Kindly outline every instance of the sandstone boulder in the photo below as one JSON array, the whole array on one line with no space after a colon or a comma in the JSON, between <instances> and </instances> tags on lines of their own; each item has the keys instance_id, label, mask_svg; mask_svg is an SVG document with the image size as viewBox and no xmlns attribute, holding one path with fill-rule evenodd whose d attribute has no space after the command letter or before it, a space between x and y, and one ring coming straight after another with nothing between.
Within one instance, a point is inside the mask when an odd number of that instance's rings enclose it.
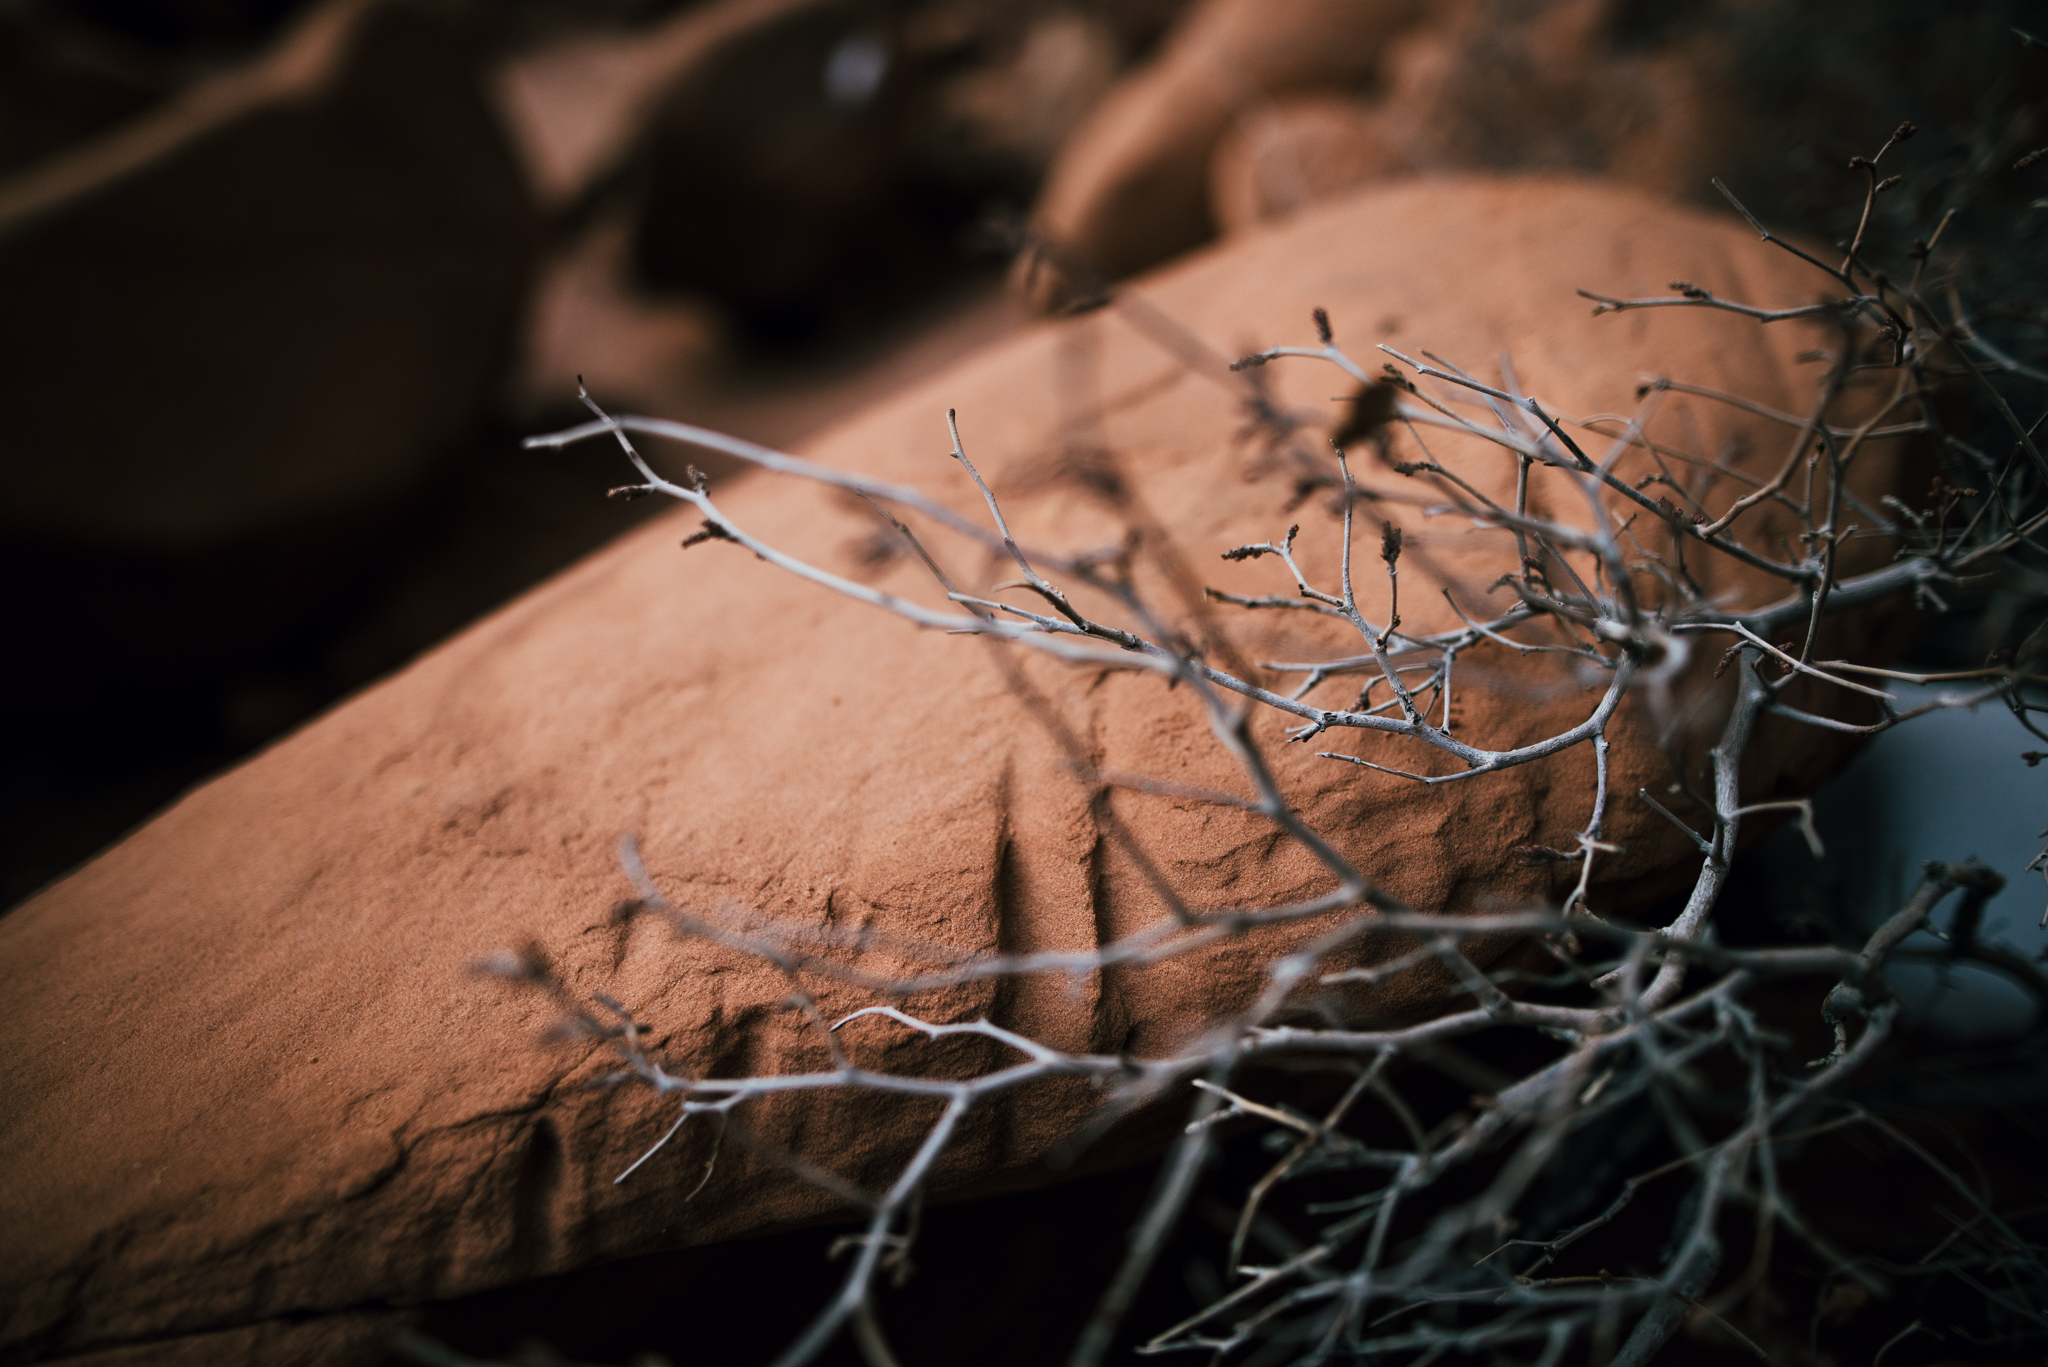
<instances>
[{"instance_id":1,"label":"sandstone boulder","mask_svg":"<svg viewBox=\"0 0 2048 1367\"><path fill-rule=\"evenodd\" d=\"M532 939L573 991L623 1000L673 1067L718 1077L816 1067L827 1057L778 968L614 912L629 895L614 848L633 832L668 898L701 916L889 933L959 952L1094 947L1159 917L1160 899L1104 833L1113 811L1195 906L1257 905L1328 889L1329 875L1249 813L1130 791L1096 804L980 642L920 631L718 543L677 551L695 519L664 519L636 532L179 804L0 923L0 1039L10 1102L0 1113L0 1357L171 1359L178 1341L214 1345L216 1360L351 1361L410 1307L571 1268L833 1216L836 1201L757 1150L729 1145L700 1191L714 1135L693 1127L622 1187L612 1182L673 1116L649 1093L584 1086L610 1065L586 1049L535 1048L555 1008L470 971L483 955ZM1741 228L1595 183L1421 180L1306 214L1148 281L1144 297L1217 354L1308 337L1310 309L1328 307L1342 338L1388 335L1487 372L1507 353L1526 388L1566 415L1630 412L1642 374L1671 374L1787 411L1804 403L1801 327L1672 309L1595 319L1574 287L1649 294L1678 274L1732 297L1801 302L1814 281ZM1041 329L936 376L810 446L817 460L923 486L970 513L979 501L946 447L948 406L1027 545L1114 547L1140 504L1211 584L1240 594L1278 591L1268 562L1222 564L1217 553L1299 523L1309 573L1335 574L1336 522L1242 442L1244 389L1109 310ZM1558 896L1562 873L1513 859L1517 844L1565 844L1586 819L1593 763L1587 749L1434 790L1280 744L1281 717L1254 725L1291 802L1374 880L1418 908L1471 908ZM1252 997L1265 959L1327 919L1108 974L947 987L912 1001L930 1019L992 1018L1064 1047L1154 1054ZM1243 792L1188 692L1122 672L1075 675L1041 661L1026 671L1103 768ZM728 517L775 546L914 598L932 594L914 563L876 559L869 510L818 487L753 477L713 489ZM750 1109L751 1132L860 1184L886 1180L931 1116L917 1105L810 1093ZM1492 747L1535 739L1585 715L1590 697L1565 670L1481 647L1450 711L1459 732ZM1043 1155L1092 1104L1087 1092L1048 1089L978 1113L936 1178L946 1196L1044 1180ZM1685 875L1691 846L1640 803L1616 803L1592 904L1620 912ZM1777 429L1728 405L1673 397L1651 433L1762 469L1782 456ZM1393 504L1417 557L1476 602L1502 567L1502 536ZM1248 658L1298 658L1342 639L1295 614L1215 619ZM1272 403L1334 428L1349 397L1336 370L1300 362L1266 368ZM1616 793L1672 778L1650 708L1629 702L1613 731ZM1761 795L1811 786L1841 747L1790 732L1759 750L1750 781ZM1693 782L1721 709L1706 649L1689 677L1674 754ZM972 1065L874 1021L845 1032L858 1058L902 1068ZM1343 1004L1357 1015L1413 1016L1451 999L1443 980L1421 975ZM1704 587L1729 604L1775 601L1777 584L1734 563L1692 563ZM1496 495L1513 486L1513 460L1453 437L1442 454ZM1411 743L1355 734L1328 744L1402 768L1444 763ZM1013 577L1013 568L935 541L970 590ZM1409 630L1455 626L1450 607L1425 589L1402 601ZM1857 468L1869 494L1893 486L1899 453L1873 446ZM810 979L827 1015L875 1000L853 987ZM1360 452L1367 487L1394 496L1413 484ZM1106 459L1137 502L1104 501ZM1541 506L1569 520L1575 496L1549 488ZM877 946L859 964L894 972L901 956Z\"/></svg>"},{"instance_id":2,"label":"sandstone boulder","mask_svg":"<svg viewBox=\"0 0 2048 1367\"><path fill-rule=\"evenodd\" d=\"M1289 216L1315 203L1342 197L1372 183L1397 177L1412 170L1379 111L1359 99L1324 95L1272 102L1236 119L1217 144L1207 171L1211 214L1220 231L1230 233Z\"/></svg>"},{"instance_id":3,"label":"sandstone boulder","mask_svg":"<svg viewBox=\"0 0 2048 1367\"><path fill-rule=\"evenodd\" d=\"M1372 80L1392 38L1418 18L1423 8L1409 0L1375 0L1363 5L1342 0L1204 0L1184 13L1154 59L1119 82L1075 132L1053 164L1033 215L1036 228L1082 269L1118 277L1157 263L1211 236L1206 176L1213 147L1240 112L1295 92L1356 87ZM1033 263L1032 289L1039 298L1058 300L1067 289L1057 263Z\"/></svg>"},{"instance_id":4,"label":"sandstone boulder","mask_svg":"<svg viewBox=\"0 0 2048 1367\"><path fill-rule=\"evenodd\" d=\"M1056 306L1073 293L1072 270L1114 278L1153 265L1210 237L1405 172L1546 170L1602 173L1657 192L1704 198L1707 177L1729 170L1744 129L1740 104L1732 97L1723 40L1674 16L1648 20L1600 0L1462 0L1426 8L1396 0L1353 5L1308 0L1208 0L1187 10L1153 62L1123 78L1055 160L1034 213L1034 224L1053 249L1051 263L1033 263L1025 283L1036 302Z\"/></svg>"}]
</instances>

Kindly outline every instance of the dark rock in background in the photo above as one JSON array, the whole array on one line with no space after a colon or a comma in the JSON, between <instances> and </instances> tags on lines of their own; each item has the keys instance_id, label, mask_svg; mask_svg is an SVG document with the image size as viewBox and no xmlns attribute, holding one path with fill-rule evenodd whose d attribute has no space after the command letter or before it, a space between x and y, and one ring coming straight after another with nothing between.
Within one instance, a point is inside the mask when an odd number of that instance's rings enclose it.
<instances>
[{"instance_id":1,"label":"dark rock in background","mask_svg":"<svg viewBox=\"0 0 2048 1367\"><path fill-rule=\"evenodd\" d=\"M0 341L0 410L6 418L0 562L16 589L0 645L11 661L0 698L19 741L9 760L13 807L48 810L46 771L146 769L193 744L192 702L269 653L389 565L408 510L449 452L470 441L491 410L541 243L542 227L506 141L475 85L475 27L433 3L344 1L313 9L269 56L206 78L0 181L0 291L9 303ZM28 833L9 897L90 850ZM275 732L273 716L239 736L242 746Z\"/></svg>"},{"instance_id":2,"label":"dark rock in background","mask_svg":"<svg viewBox=\"0 0 2048 1367\"><path fill-rule=\"evenodd\" d=\"M898 45L851 6L808 5L731 37L667 94L649 126L640 173L645 182L633 243L640 277L661 288L694 288L717 297L733 312L744 333L770 342L805 338L821 327L830 311L883 304L922 282L900 268L948 260L946 237L972 210L913 180L901 154L911 78Z\"/></svg>"},{"instance_id":3,"label":"dark rock in background","mask_svg":"<svg viewBox=\"0 0 2048 1367\"><path fill-rule=\"evenodd\" d=\"M919 4L856 10L804 0L488 6L451 0L125 4L44 0L0 18L0 286L9 303L0 392L9 424L0 512L0 567L18 587L0 627L0 714L13 740L0 766L0 903L10 904L79 861L206 773L224 767L630 525L639 510L606 503L591 462L519 453L518 436L572 407L578 373L597 395L788 442L902 378L917 336L984 339L1011 325L992 297L999 263L964 259L958 230L992 192L1021 208L1044 159L1113 64L1157 34L1172 0L1129 0L1091 16L1076 68L1031 40L1046 5ZM728 258L687 288L636 279L629 245L674 262L697 248L658 241L670 176L717 187L681 215L715 219L729 258L793 203L801 211L767 257L807 263L792 288ZM774 171L753 170L674 122L733 85L727 57L745 58L740 84L813 101L745 147ZM503 74L595 52L520 111ZM863 157L833 139L827 70L848 37L837 86ZM848 103L875 64L866 34L887 36L882 86ZM532 138L534 120L570 147L566 177ZM786 58L791 23L812 37ZM844 163L828 193L813 179Z\"/></svg>"}]
</instances>

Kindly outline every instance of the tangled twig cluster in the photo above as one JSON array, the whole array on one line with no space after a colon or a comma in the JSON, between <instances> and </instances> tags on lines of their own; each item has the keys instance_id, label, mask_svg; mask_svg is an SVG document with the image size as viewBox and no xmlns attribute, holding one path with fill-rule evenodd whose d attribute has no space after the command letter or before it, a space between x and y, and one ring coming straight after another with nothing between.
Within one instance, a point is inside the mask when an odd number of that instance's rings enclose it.
<instances>
[{"instance_id":1,"label":"tangled twig cluster","mask_svg":"<svg viewBox=\"0 0 2048 1367\"><path fill-rule=\"evenodd\" d=\"M1096 950L966 958L906 943L925 971L879 978L849 965L858 945L828 929L718 920L671 904L626 841L621 856L645 912L780 966L830 1051L830 1067L805 1074L706 1079L663 1064L624 1005L575 1003L539 960L508 955L495 969L559 993L577 1021L618 1053L618 1073L671 1099L675 1122L622 1181L694 1119L738 1133L747 1102L788 1092L849 1089L937 1099L939 1112L886 1191L867 1192L795 1157L794 1169L867 1213L841 1290L777 1363L799 1367L845 1330L877 1366L894 1361L873 1311L875 1288L902 1261L923 1189L967 1113L996 1096L1061 1077L1094 1079L1112 1116L1186 1094L1189 1118L1072 1362L1100 1362L1219 1142L1247 1128L1269 1131L1277 1157L1239 1199L1222 1286L1202 1310L1155 1334L1141 1352L1199 1351L1212 1361L1649 1361L1685 1322L1757 1350L1729 1318L1764 1279L1776 1240L1800 1242L1844 1280L1879 1295L1887 1276L1837 1244L1779 1171L1787 1147L1851 1126L1885 1135L1970 1210L1969 1229L1925 1260L1984 1289L1995 1328L2014 1342L2041 1338L2048 1263L1967 1181L1843 1090L1893 1033L1901 1009L1882 976L1886 957L1957 892L1950 947L2048 996L2038 969L1974 933L2000 877L1977 862L1931 865L1912 900L1862 944L1727 948L1710 931L1745 825L1772 809L1790 809L1817 844L1805 802L1745 804L1739 777L1762 718L1869 736L1932 710L1998 701L2043 739L2037 642L1977 669L1930 676L1820 654L1831 615L1897 597L1939 608L1959 584L2044 556L2048 461L2002 381L2039 378L1930 299L1941 232L1916 245L1903 282L1872 266L1862 233L1831 261L1773 234L1723 190L1765 241L1810 263L1838 294L1798 308L1758 307L1679 281L1668 298L1591 297L1600 313L1660 308L1728 310L1767 325L1805 317L1833 330L1812 405L1800 415L1670 378L1644 384L1633 417L1568 419L1521 391L1509 368L1495 386L1439 358L1393 351L1377 374L1344 351L1318 311L1315 342L1246 356L1238 371L1300 357L1335 366L1361 385L1348 426L1328 456L1297 455L1307 484L1332 490L1342 525L1337 582L1318 586L1294 554L1300 529L1221 552L1227 561L1277 560L1290 582L1263 598L1208 590L1212 605L1335 618L1357 638L1349 653L1268 667L1297 686L1265 688L1222 647L1171 624L1137 587L1133 545L1067 555L1021 547L949 418L953 454L984 497L986 525L914 489L818 465L685 424L607 414L533 444L615 438L640 477L615 493L672 497L704 516L696 541L727 541L804 580L919 624L1084 666L1144 671L1192 691L1252 790L1250 799L1100 770L1071 738L1060 738L1080 780L1253 809L1321 863L1332 889L1287 905L1191 907L1158 876L1168 914ZM1382 890L1285 801L1250 723L1264 711L1286 716L1290 743L1349 729L1403 738L1454 759L1450 772L1422 773L1331 751L1324 754L1435 788L1591 746L1597 778L1573 849L1528 851L1577 871L1561 906L1477 915L1423 914ZM1025 974L1078 976L1167 959L1264 926L1334 914L1336 927L1267 962L1258 1000L1161 1058L1068 1053L990 1022L925 1020L905 1003L930 988ZM1470 517L1513 546L1506 610L1477 612L1444 592L1464 625L1438 634L1404 631L1399 611L1405 538L1390 519L1379 530L1388 611L1378 620L1362 607L1352 548L1362 494L1346 453L1401 432L1423 455L1395 466L1422 491L1412 501ZM633 446L632 434L670 439L861 496L937 581L946 606L931 607L819 567L757 538L718 507L703 476L666 479ZM1734 696L1713 744L1703 832L1644 793L1610 792L1608 726L1632 691L1662 701L1699 674L1693 642L1725 643ZM1461 655L1481 645L1562 656L1589 699L1580 720L1535 742L1490 751L1454 732L1450 702ZM1614 803L1644 801L1685 833L1700 861L1682 909L1654 930L1603 920L1585 905ZM1379 981L1422 964L1442 965L1471 1004L1434 1019L1380 1030L1280 1016L1305 986ZM1767 479L1651 440L1648 417L1670 392L1733 405L1787 430L1786 459ZM1537 1194L1571 1142L1625 1116L1648 1118L1674 1159L1585 1196L1580 1215L1546 1224ZM1470 1104L1432 1118L1409 1099L1406 1068L1452 1042L1506 1031L1536 1041L1535 1062ZM1563 1271L1575 1250L1655 1184L1684 1177L1670 1243L1640 1275ZM880 1071L855 1064L838 1041L853 1023L1000 1045L1004 1062L964 1078ZM1946 471L1929 509L1858 501L1847 476L1861 451L1893 438L1930 443ZM1016 577L982 595L962 589L905 519L914 515L1009 561ZM1803 1058L1758 999L1803 979L1834 1042L1821 1059ZM1429 443L1443 432L1488 443L1516 465L1516 500L1501 503ZM1342 1086L1312 1112L1254 1097L1247 1079L1280 1064L1337 1074ZM1735 611L1701 588L1695 567L1716 556L1783 583L1776 602ZM2005 427L2003 455L1944 427L1936 394L1968 385ZM867 989L877 1002L828 1024L802 986L814 977ZM1537 468L1578 491L1583 521L1541 516L1526 497ZM1297 1204L1283 1232L1270 1211L1310 1176L1348 1189L1340 1199ZM1857 700L1869 719L1847 721L1793 699L1821 685ZM1754 1233L1739 1274L1724 1278L1731 1211ZM1859 541L1889 547L1890 562L1854 575L1838 568ZM1793 517L1797 538L1745 536L1762 509ZM1532 957L1468 954L1475 938L1524 940ZM1910 125L1867 161L1865 211L1888 186L1877 165ZM1843 396L1875 374L1883 393L1842 421ZM1884 686L1895 680L1952 686L1910 706ZM1331 680L1363 679L1346 706L1310 701ZM1655 473L1632 481L1616 470L1626 453L1647 452ZM1114 623L1077 607L1074 586L1119 609ZM1364 948L1371 967L1332 968L1331 956Z\"/></svg>"}]
</instances>

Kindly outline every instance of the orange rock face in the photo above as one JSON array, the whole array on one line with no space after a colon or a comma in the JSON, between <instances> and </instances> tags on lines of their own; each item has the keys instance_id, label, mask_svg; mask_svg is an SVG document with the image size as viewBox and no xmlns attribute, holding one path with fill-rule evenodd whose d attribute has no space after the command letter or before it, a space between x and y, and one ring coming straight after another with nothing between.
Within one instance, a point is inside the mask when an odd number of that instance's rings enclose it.
<instances>
[{"instance_id":1,"label":"orange rock face","mask_svg":"<svg viewBox=\"0 0 2048 1367\"><path fill-rule=\"evenodd\" d=\"M795 579L727 544L676 550L694 520L667 519L632 535L177 805L0 923L0 1048L11 1074L0 1120L0 1356L19 1361L215 1333L221 1360L346 1358L365 1331L348 1307L403 1307L573 1267L827 1216L834 1200L752 1150L729 1146L701 1191L711 1131L691 1128L622 1187L612 1182L674 1114L644 1090L582 1087L608 1065L585 1050L534 1048L554 1009L469 971L482 955L533 938L577 992L609 992L650 1026L658 1054L699 1077L797 1071L826 1061L778 969L613 911L629 895L614 845L633 832L668 897L701 916L884 931L962 953L1092 947L1159 917L1160 899L1105 837L1103 816L981 642L926 632ZM1502 353L1554 413L1631 413L1640 376L1661 373L1800 412L1810 382L1792 361L1814 334L1679 309L1594 318L1574 288L1657 294L1674 274L1762 304L1805 302L1815 282L1742 229L1592 183L1418 182L1307 214L1151 280L1143 295L1220 355L1309 336L1310 308L1325 306L1358 356L1380 335L1491 375ZM980 505L946 445L948 406L1026 543L1068 550L1118 543L1124 520L1098 496L1101 451L1207 582L1235 593L1283 592L1270 561L1224 565L1218 552L1301 524L1304 567L1320 581L1336 574L1338 523L1241 443L1243 389L1161 348L1107 310L1037 331L936 377L813 445L816 460L922 486L965 511ZM1593 761L1588 748L1432 790L1280 743L1282 717L1253 724L1290 801L1370 877L1416 907L1467 908L1558 896L1560 872L1513 860L1517 844L1566 844L1587 819ZM931 1020L992 1019L1066 1048L1156 1054L1252 998L1267 958L1328 920L1221 943L1147 968L946 988L912 1003ZM1250 813L1128 791L1108 800L1194 907L1256 906L1328 890L1330 875ZM1026 671L1103 768L1244 792L1187 692L1132 673L1072 674L1040 660ZM728 517L772 546L931 602L921 567L869 556L876 525L865 507L815 487L756 476L713 491ZM924 1104L818 1092L751 1107L753 1132L862 1184L887 1179L932 1117ZM1597 693L1544 659L1480 647L1450 711L1458 735L1498 749L1583 719ZM1029 1181L1092 1097L1057 1087L992 1104L939 1169L938 1190L956 1195ZM1410 632L1457 625L1423 565L1471 604L1514 559L1500 532L1388 502L1410 535L1401 613ZM1618 911L1684 876L1691 847L1641 803L1615 803L1592 905ZM1734 407L1672 396L1649 431L1762 470L1783 459L1779 430ZM1249 659L1342 649L1326 623L1277 614L1215 619ZM1630 701L1612 731L1617 794L1671 780L1650 708ZM1719 641L1685 677L1672 745L1690 778L1726 704L1706 681ZM1333 369L1298 361L1266 368L1276 403L1334 424L1348 383ZM1758 792L1810 787L1840 751L1799 734L1759 749ZM843 1031L856 1058L901 1067L975 1065L875 1022ZM1332 733L1317 743L1398 767L1448 773L1448 759L1392 736ZM1410 1016L1448 1000L1442 981L1419 976L1345 1004L1355 1015ZM1493 495L1513 488L1514 461L1496 448L1448 437L1437 453ZM1731 563L1692 562L1705 588L1731 607L1778 599L1776 583ZM935 540L963 587L982 592L1015 569ZM1858 470L1869 492L1891 487L1897 453L1871 447ZM1360 453L1369 490L1413 497L1415 484ZM1545 484L1537 504L1561 520L1584 516L1570 488ZM827 1016L875 998L816 980ZM897 972L901 960L875 948L860 966Z\"/></svg>"},{"instance_id":2,"label":"orange rock face","mask_svg":"<svg viewBox=\"0 0 2048 1367\"><path fill-rule=\"evenodd\" d=\"M1423 8L1409 0L1205 0L1184 14L1156 59L1118 83L1070 139L1048 177L1033 219L1055 244L1078 255L1081 266L1116 277L1155 264L1204 240L1210 233L1207 179L1212 147L1242 110L1297 91L1351 87L1375 76L1392 37L1413 22ZM1056 295L1062 286L1050 282L1039 287Z\"/></svg>"},{"instance_id":3,"label":"orange rock face","mask_svg":"<svg viewBox=\"0 0 2048 1367\"><path fill-rule=\"evenodd\" d=\"M1268 104L1237 119L1216 146L1209 170L1210 208L1218 228L1226 234L1285 217L1306 207L1412 171L1381 113L1358 100L1328 96L1313 96Z\"/></svg>"},{"instance_id":4,"label":"orange rock face","mask_svg":"<svg viewBox=\"0 0 2048 1367\"><path fill-rule=\"evenodd\" d=\"M1420 7L1405 0L1338 3L1319 0L1207 0L1188 9L1153 60L1122 79L1064 146L1052 167L1032 219L1055 253L1025 282L1034 301L1055 306L1074 290L1059 262L1113 278L1157 264L1221 231L1234 231L1402 174L1487 171L1604 173L1644 189L1705 199L1708 177L1727 171L1742 145L1743 109L1729 93L1721 44L1710 34L1678 27L1648 43L1622 12L1600 0L1547 0L1534 4L1463 0Z\"/></svg>"}]
</instances>

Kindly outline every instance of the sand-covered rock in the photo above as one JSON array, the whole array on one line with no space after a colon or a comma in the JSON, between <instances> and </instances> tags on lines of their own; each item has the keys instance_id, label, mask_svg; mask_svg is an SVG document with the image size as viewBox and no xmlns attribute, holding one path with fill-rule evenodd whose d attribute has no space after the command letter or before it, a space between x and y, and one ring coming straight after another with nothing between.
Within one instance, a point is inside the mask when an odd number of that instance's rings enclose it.
<instances>
[{"instance_id":1,"label":"sand-covered rock","mask_svg":"<svg viewBox=\"0 0 2048 1367\"><path fill-rule=\"evenodd\" d=\"M124 1349L121 1361L167 1360L179 1335L252 1363L288 1340L294 1360L351 1361L375 1317L482 1287L832 1215L835 1200L754 1150L730 1145L699 1193L713 1134L693 1127L622 1187L612 1182L673 1114L646 1091L583 1086L608 1065L586 1049L535 1047L555 1008L470 971L483 955L532 939L576 992L608 992L636 1012L673 1068L720 1076L814 1068L827 1056L777 968L614 911L630 894L614 850L632 832L669 899L701 916L875 930L960 952L1091 947L1159 917L1160 898L1105 835L1105 817L980 641L930 633L800 581L727 544L676 549L695 519L665 519L629 536L179 804L0 923L0 1039L9 1103L0 1110L0 1360ZM1142 296L1219 355L1306 338L1317 305L1361 356L1380 335L1492 373L1505 352L1525 388L1565 415L1632 412L1641 376L1665 373L1790 411L1806 402L1802 327L1673 309L1594 319L1575 287L1653 294L1674 276L1767 304L1805 301L1814 280L1741 228L1595 183L1422 180L1308 213L1146 282ZM1303 525L1299 548L1312 575L1334 575L1338 524L1245 440L1241 381L1160 346L1113 309L1040 329L935 376L809 446L816 460L924 486L965 511L980 506L944 434L948 406L1025 542L1067 550L1116 544L1140 504L1206 582L1238 594L1281 591L1268 562L1223 564L1220 551ZM1410 741L1352 733L1281 747L1278 715L1254 723L1288 799L1374 881L1419 908L1470 908L1558 895L1560 871L1517 861L1514 846L1567 844L1587 818L1593 762L1587 749L1437 789L1315 756L1321 746L1416 770L1448 762ZM932 1019L993 1018L1067 1048L1155 1053L1250 999L1270 952L1328 924L1322 920L1103 975L945 988L912 1003ZM1330 875L1250 813L1127 791L1107 800L1194 907L1256 906L1329 889ZM1244 792L1189 692L1134 673L1068 671L1042 660L1026 671L1103 768ZM933 597L914 561L874 559L875 519L844 496L757 476L713 489L726 516L772 545L910 596ZM867 1096L804 1094L750 1109L753 1132L859 1183L880 1181L905 1159L931 1108ZM1481 646L1466 656L1450 717L1463 737L1498 749L1583 718L1594 696L1548 658ZM957 1196L1046 1178L1042 1158L1092 1099L1057 1087L991 1105L939 1169L938 1191ZM1408 588L1431 565L1473 603L1514 559L1501 533L1387 504L1410 532L1403 626L1415 633L1456 624L1444 598ZM1639 802L1616 803L1592 905L1620 911L1683 877L1692 847ZM1670 395L1651 434L1764 469L1783 458L1778 430L1735 407ZM1252 660L1342 647L1324 622L1280 614L1214 619ZM1615 792L1671 781L1650 708L1631 701L1612 730ZM1334 426L1349 390L1336 370L1301 361L1265 368L1275 402ZM1693 782L1722 709L1708 648L1687 678L1673 746ZM1791 732L1758 749L1758 792L1811 787L1839 749ZM904 1067L970 1065L873 1021L843 1031L857 1058ZM1356 1015L1413 1016L1449 999L1441 980L1423 975L1342 1004ZM1738 565L1694 558L1691 571L1727 604L1775 601L1778 584ZM1438 453L1496 496L1513 486L1514 462L1496 449L1450 439ZM935 538L963 585L985 591L1015 569ZM1857 467L1867 493L1892 487L1898 453L1873 446ZM1567 521L1585 515L1569 488L1545 482L1532 506ZM874 997L813 979L827 1015ZM1415 488L1360 448L1368 488ZM1104 450L1137 504L1104 501ZM862 966L893 972L901 958L878 946Z\"/></svg>"}]
</instances>

